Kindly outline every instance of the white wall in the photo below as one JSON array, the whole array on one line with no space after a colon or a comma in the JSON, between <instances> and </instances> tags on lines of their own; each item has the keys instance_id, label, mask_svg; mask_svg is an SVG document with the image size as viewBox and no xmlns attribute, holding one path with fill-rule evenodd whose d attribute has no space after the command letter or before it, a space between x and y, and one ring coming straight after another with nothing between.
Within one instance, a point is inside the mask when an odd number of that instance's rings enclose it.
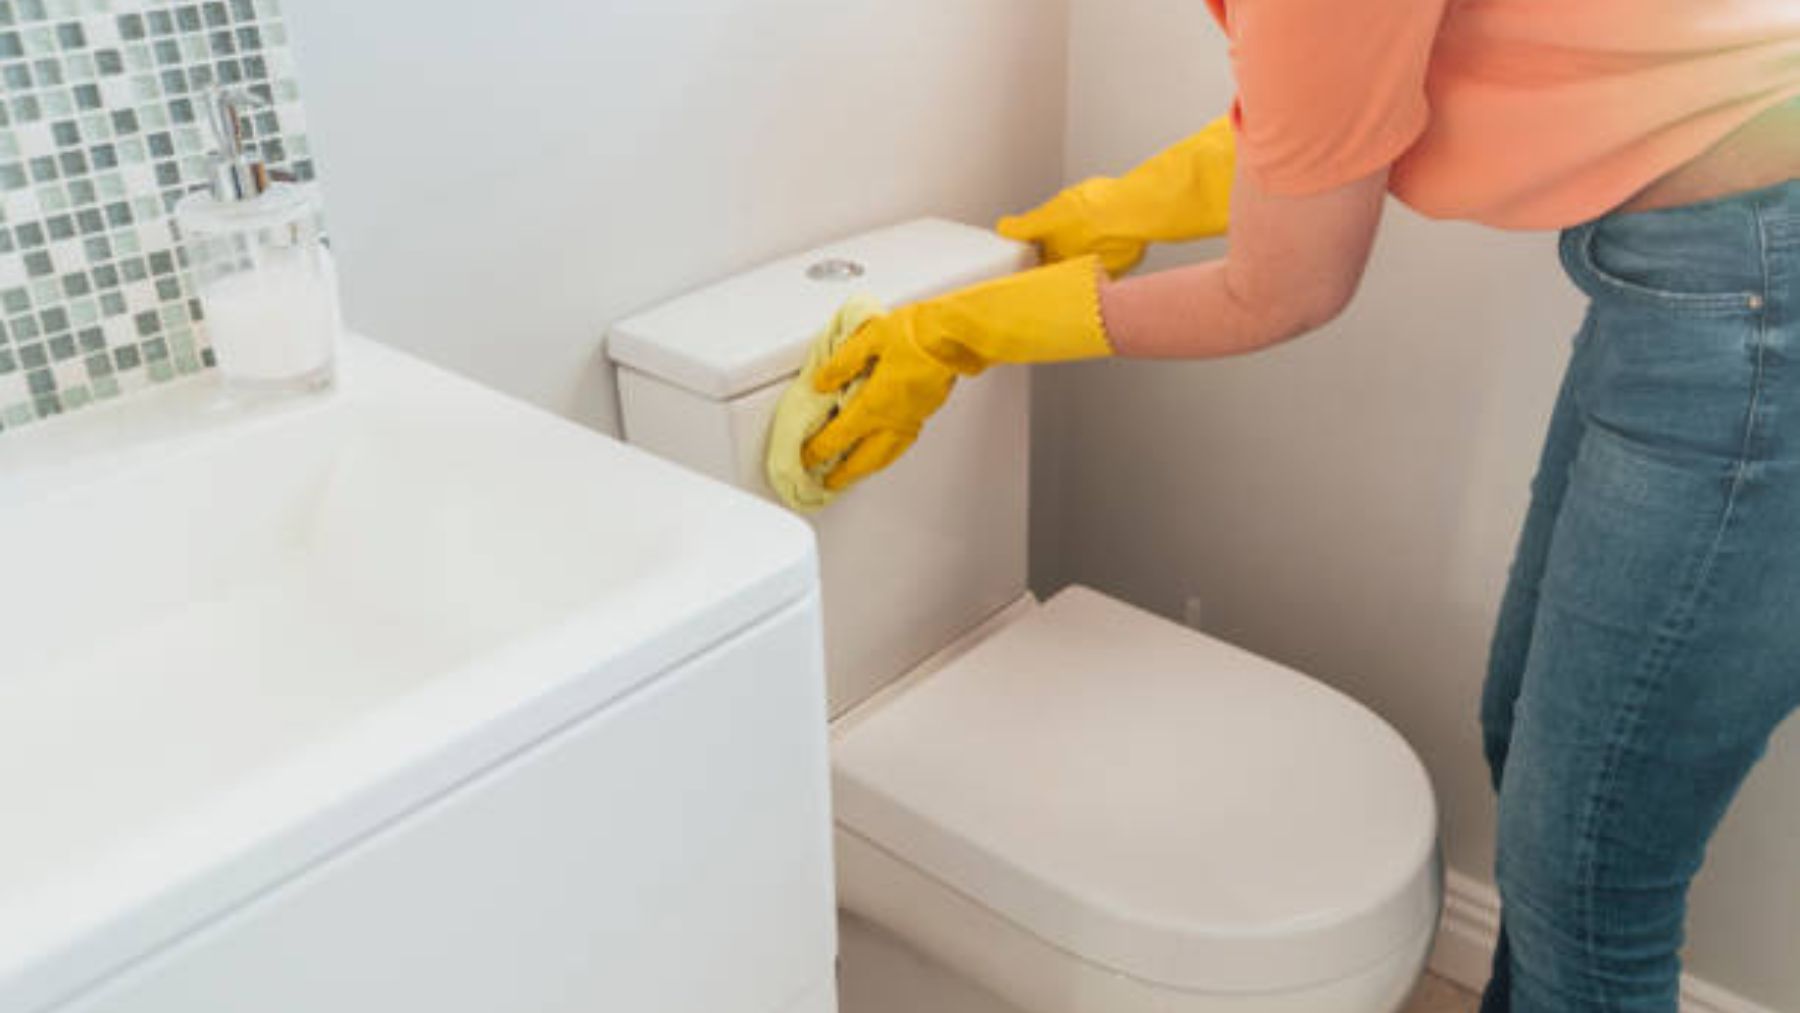
<instances>
[{"instance_id":1,"label":"white wall","mask_svg":"<svg viewBox=\"0 0 1800 1013\"><path fill-rule=\"evenodd\" d=\"M607 322L760 260L875 225L930 212L981 223L1055 186L1061 173L1066 12L1063 0L541 0L501 5L402 0L302 0L286 5L352 326L490 384L606 430L617 431L611 376L595 354Z\"/></svg>"},{"instance_id":2,"label":"white wall","mask_svg":"<svg viewBox=\"0 0 1800 1013\"><path fill-rule=\"evenodd\" d=\"M1552 236L1504 234L1419 219L1395 205L1357 305L1327 333L1239 362L1173 365L1107 363L1040 374L1036 566L1039 589L1077 579L1177 618L1188 595L1199 595L1210 631L1310 671L1367 702L1400 728L1428 762L1443 804L1448 857L1456 869L1489 880L1494 818L1476 727L1477 700L1491 625L1542 433L1581 304L1556 267ZM1073 0L1068 178L1118 170L1225 109L1232 91L1221 38L1197 0ZM1777 1009L1800 1010L1800 964L1792 956L1800 931L1800 744L1792 727L1731 814L1693 900L1691 970Z\"/></svg>"}]
</instances>

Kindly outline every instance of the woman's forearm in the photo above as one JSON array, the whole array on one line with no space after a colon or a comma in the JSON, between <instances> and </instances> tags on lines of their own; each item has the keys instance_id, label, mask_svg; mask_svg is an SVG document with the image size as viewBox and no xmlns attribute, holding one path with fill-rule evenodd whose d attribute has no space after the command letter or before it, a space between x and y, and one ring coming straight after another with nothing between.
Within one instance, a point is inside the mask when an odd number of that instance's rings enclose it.
<instances>
[{"instance_id":1,"label":"woman's forearm","mask_svg":"<svg viewBox=\"0 0 1800 1013\"><path fill-rule=\"evenodd\" d=\"M1099 292L1102 316L1113 347L1119 356L1135 358L1213 358L1254 352L1303 333L1328 320L1330 313L1304 312L1300 303L1258 305L1234 289L1226 260L1221 259L1104 284Z\"/></svg>"},{"instance_id":2,"label":"woman's forearm","mask_svg":"<svg viewBox=\"0 0 1800 1013\"><path fill-rule=\"evenodd\" d=\"M1100 308L1113 348L1120 356L1146 358L1210 358L1252 352L1322 327L1347 307L1359 284L1379 222L1388 177L1385 169L1330 191L1293 198L1267 195L1240 170L1232 196L1229 250L1225 258L1101 285Z\"/></svg>"}]
</instances>

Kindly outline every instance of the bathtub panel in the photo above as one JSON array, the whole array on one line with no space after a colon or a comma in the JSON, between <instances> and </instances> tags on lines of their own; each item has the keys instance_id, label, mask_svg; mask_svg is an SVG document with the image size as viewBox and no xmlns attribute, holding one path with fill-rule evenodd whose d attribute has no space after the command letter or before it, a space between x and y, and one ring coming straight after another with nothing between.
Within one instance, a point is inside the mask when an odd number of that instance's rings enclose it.
<instances>
[{"instance_id":1,"label":"bathtub panel","mask_svg":"<svg viewBox=\"0 0 1800 1013\"><path fill-rule=\"evenodd\" d=\"M802 1001L825 1013L836 1001L816 999L818 982L829 981L835 950L824 729L825 708L816 598L810 597L616 703L573 724L58 1008L58 1013L190 1013L197 1010L255 1010L259 1013L340 1013L651 1010L661 1013L772 1013Z\"/></svg>"}]
</instances>

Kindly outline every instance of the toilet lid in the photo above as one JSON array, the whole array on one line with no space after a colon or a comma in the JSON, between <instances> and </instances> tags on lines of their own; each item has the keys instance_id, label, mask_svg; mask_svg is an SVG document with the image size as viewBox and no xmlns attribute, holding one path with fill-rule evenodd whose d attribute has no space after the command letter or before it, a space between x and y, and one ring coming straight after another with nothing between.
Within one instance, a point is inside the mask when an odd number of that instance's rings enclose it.
<instances>
[{"instance_id":1,"label":"toilet lid","mask_svg":"<svg viewBox=\"0 0 1800 1013\"><path fill-rule=\"evenodd\" d=\"M1334 980L1378 962L1431 925L1437 905L1436 807L1425 771L1403 740L1373 713L1318 681L1086 589L1072 587L849 726L833 745L835 805L840 829L858 834L1034 934L1089 961L1168 987L1218 992L1283 990Z\"/></svg>"}]
</instances>

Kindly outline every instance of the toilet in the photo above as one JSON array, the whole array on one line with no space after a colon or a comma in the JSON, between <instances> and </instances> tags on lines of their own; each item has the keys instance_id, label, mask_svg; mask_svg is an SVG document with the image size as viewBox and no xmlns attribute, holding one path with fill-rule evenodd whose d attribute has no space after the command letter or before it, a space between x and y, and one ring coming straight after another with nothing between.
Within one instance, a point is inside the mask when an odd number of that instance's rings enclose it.
<instances>
[{"instance_id":1,"label":"toilet","mask_svg":"<svg viewBox=\"0 0 1800 1013\"><path fill-rule=\"evenodd\" d=\"M1434 795L1420 762L1396 732L1360 704L1297 672L1086 588L1071 587L1040 603L1026 590L1030 403L1027 370L1000 368L964 382L910 454L815 517L825 623L840 931L839 1009L854 1013L1394 1013L1419 977L1434 936L1442 894ZM766 425L815 331L851 293L866 292L893 306L1031 266L1031 251L978 228L927 218L868 233L748 271L616 324L608 338L628 441L761 496Z\"/></svg>"}]
</instances>

